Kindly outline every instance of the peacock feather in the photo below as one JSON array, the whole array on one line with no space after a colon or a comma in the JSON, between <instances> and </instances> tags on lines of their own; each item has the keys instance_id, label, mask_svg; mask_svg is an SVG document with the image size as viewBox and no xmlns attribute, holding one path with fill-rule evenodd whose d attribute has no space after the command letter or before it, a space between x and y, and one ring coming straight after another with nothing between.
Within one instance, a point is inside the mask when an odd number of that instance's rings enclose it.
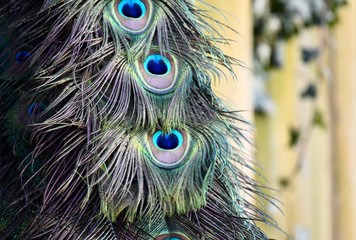
<instances>
[{"instance_id":1,"label":"peacock feather","mask_svg":"<svg viewBox=\"0 0 356 240\"><path fill-rule=\"evenodd\" d=\"M233 74L231 66L240 62L226 55L216 46L217 42L227 42L208 24L213 20L191 0L5 0L1 3L0 66L1 88L0 92L1 114L0 182L1 209L6 209L0 217L0 234L7 239L142 239L175 240L214 239L263 240L269 239L256 225L255 221L270 222L268 216L247 200L258 196L268 198L260 192L260 188L242 169L254 170L243 152L244 133L245 129L237 126L236 122L245 123L235 112L229 111L211 89L212 82L220 80L223 67Z\"/></svg>"}]
</instances>

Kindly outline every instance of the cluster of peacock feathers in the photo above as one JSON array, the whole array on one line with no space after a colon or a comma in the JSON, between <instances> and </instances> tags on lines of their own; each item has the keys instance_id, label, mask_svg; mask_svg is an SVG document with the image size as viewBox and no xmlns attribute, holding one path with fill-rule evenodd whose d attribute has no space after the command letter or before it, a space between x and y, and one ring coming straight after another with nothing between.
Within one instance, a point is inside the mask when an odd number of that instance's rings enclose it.
<instances>
[{"instance_id":1,"label":"cluster of peacock feathers","mask_svg":"<svg viewBox=\"0 0 356 240\"><path fill-rule=\"evenodd\" d=\"M229 112L212 91L211 84L222 75L221 67L230 70L238 61L227 56L216 46L216 42L224 41L208 23L214 20L204 11L196 7L195 0L1 0L0 65L1 142L0 153L0 235L7 239L120 239L124 240L137 239L177 240L218 239L256 240L268 238L256 225L256 221L270 221L265 214L247 200L262 194L257 185L242 169L253 169L243 153L244 130L234 124L240 120L234 112Z\"/></svg>"}]
</instances>

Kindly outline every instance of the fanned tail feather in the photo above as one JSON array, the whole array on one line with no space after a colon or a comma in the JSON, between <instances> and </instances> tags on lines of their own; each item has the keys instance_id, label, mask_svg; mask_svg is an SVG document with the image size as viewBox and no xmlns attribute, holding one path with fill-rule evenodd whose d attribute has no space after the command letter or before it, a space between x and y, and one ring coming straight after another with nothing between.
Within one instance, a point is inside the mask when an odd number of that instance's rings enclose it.
<instances>
[{"instance_id":1,"label":"fanned tail feather","mask_svg":"<svg viewBox=\"0 0 356 240\"><path fill-rule=\"evenodd\" d=\"M245 196L268 198L262 194L259 187L238 165L245 169L255 171L243 154L244 130L235 126L236 122L244 122L236 113L230 112L212 91L211 84L220 78L224 67L233 74L231 64L241 64L237 60L225 55L214 43L226 41L207 23L212 20L204 11L197 8L193 0L71 0L13 1L1 1L0 24L4 30L0 35L1 117L1 157L0 180L10 179L15 174L15 181L0 184L0 193L9 192L2 204L13 201L15 211L1 218L9 222L6 232L0 228L0 234L7 237L19 236L23 239L155 239L159 240L232 239L265 240L269 238L256 226L255 221L274 223L265 213L247 201ZM14 188L19 191L11 197Z\"/></svg>"}]
</instances>

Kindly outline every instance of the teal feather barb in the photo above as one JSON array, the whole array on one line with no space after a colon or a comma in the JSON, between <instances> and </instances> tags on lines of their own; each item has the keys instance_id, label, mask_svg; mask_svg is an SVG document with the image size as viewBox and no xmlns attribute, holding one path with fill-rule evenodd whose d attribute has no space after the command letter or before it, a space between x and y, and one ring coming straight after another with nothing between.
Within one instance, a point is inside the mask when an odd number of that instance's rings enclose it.
<instances>
[{"instance_id":1,"label":"teal feather barb","mask_svg":"<svg viewBox=\"0 0 356 240\"><path fill-rule=\"evenodd\" d=\"M267 240L266 236L256 225L257 221L274 224L265 213L246 200L246 196L269 198L260 191L260 187L236 165L255 171L243 153L244 130L235 125L236 121L244 122L234 112L230 112L212 91L210 84L222 75L221 68L226 68L233 74L231 65L240 64L237 60L225 55L214 43L225 40L207 23L212 20L190 0L16 0L1 2L0 25L2 29L0 36L0 76L1 80L0 101L1 105L0 192L2 213L0 217L0 235L7 239L130 239L185 240L210 239Z\"/></svg>"}]
</instances>

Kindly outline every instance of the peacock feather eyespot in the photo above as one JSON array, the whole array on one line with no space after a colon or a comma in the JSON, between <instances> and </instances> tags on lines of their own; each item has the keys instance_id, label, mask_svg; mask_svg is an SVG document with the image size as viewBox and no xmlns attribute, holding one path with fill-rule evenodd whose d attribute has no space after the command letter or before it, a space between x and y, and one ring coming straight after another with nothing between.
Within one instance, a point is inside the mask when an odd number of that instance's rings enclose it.
<instances>
[{"instance_id":1,"label":"peacock feather eyespot","mask_svg":"<svg viewBox=\"0 0 356 240\"><path fill-rule=\"evenodd\" d=\"M176 59L172 56L168 54L165 56L159 55L161 54L152 53L144 59L137 61L137 67L139 71L140 78L144 87L149 91L158 94L165 94L173 91L178 82L179 76L177 71L178 67ZM182 68L182 74L184 71Z\"/></svg>"},{"instance_id":2,"label":"peacock feather eyespot","mask_svg":"<svg viewBox=\"0 0 356 240\"><path fill-rule=\"evenodd\" d=\"M171 133L165 134L161 131L157 131L153 136L153 140L154 146L158 148L159 149L168 151L169 150L174 150L182 146L183 142L183 138L182 134L178 131L177 130L173 130Z\"/></svg>"},{"instance_id":3,"label":"peacock feather eyespot","mask_svg":"<svg viewBox=\"0 0 356 240\"><path fill-rule=\"evenodd\" d=\"M146 8L145 4L140 0L123 0L119 3L118 8L118 10L120 14L121 15L128 18L138 19L144 17L146 14L147 9Z\"/></svg>"},{"instance_id":4,"label":"peacock feather eyespot","mask_svg":"<svg viewBox=\"0 0 356 240\"><path fill-rule=\"evenodd\" d=\"M27 126L31 124L38 123L43 117L44 112L47 108L47 106L44 101L39 101L27 100L25 101L21 101L16 109L17 118L19 122L22 126Z\"/></svg>"},{"instance_id":5,"label":"peacock feather eyespot","mask_svg":"<svg viewBox=\"0 0 356 240\"><path fill-rule=\"evenodd\" d=\"M152 17L152 4L150 0L116 0L112 7L114 11L116 18L116 22L127 32L131 34L139 34L145 31L149 25L151 21Z\"/></svg>"},{"instance_id":6,"label":"peacock feather eyespot","mask_svg":"<svg viewBox=\"0 0 356 240\"><path fill-rule=\"evenodd\" d=\"M31 56L30 52L29 52L25 50L17 52L16 57L15 55L15 60L17 64L21 64L27 61Z\"/></svg>"},{"instance_id":7,"label":"peacock feather eyespot","mask_svg":"<svg viewBox=\"0 0 356 240\"><path fill-rule=\"evenodd\" d=\"M29 61L32 56L32 51L33 47L30 45L23 45L21 46L12 48L11 47L6 55L4 60L4 67L6 67L6 74L10 77L12 81L14 81L28 77L31 72L31 69L29 65L30 61Z\"/></svg>"},{"instance_id":8,"label":"peacock feather eyespot","mask_svg":"<svg viewBox=\"0 0 356 240\"><path fill-rule=\"evenodd\" d=\"M148 56L144 62L144 68L146 72L152 75L161 76L167 75L172 69L171 65L168 59L167 58L157 54L153 54L149 56Z\"/></svg>"},{"instance_id":9,"label":"peacock feather eyespot","mask_svg":"<svg viewBox=\"0 0 356 240\"><path fill-rule=\"evenodd\" d=\"M154 239L159 240L189 240L189 238L181 234L177 233L172 233L168 234L163 234L159 236L158 236Z\"/></svg>"},{"instance_id":10,"label":"peacock feather eyespot","mask_svg":"<svg viewBox=\"0 0 356 240\"><path fill-rule=\"evenodd\" d=\"M29 117L33 117L41 113L46 109L46 105L44 103L40 102L41 103L35 102L34 102L28 106L27 110L27 114Z\"/></svg>"},{"instance_id":11,"label":"peacock feather eyespot","mask_svg":"<svg viewBox=\"0 0 356 240\"><path fill-rule=\"evenodd\" d=\"M148 136L150 148L152 155L153 163L158 166L163 168L170 169L176 168L180 166L184 163L185 157L189 148L189 137L187 133L183 130L173 130L169 133L164 133L160 130L155 132L152 136Z\"/></svg>"}]
</instances>

